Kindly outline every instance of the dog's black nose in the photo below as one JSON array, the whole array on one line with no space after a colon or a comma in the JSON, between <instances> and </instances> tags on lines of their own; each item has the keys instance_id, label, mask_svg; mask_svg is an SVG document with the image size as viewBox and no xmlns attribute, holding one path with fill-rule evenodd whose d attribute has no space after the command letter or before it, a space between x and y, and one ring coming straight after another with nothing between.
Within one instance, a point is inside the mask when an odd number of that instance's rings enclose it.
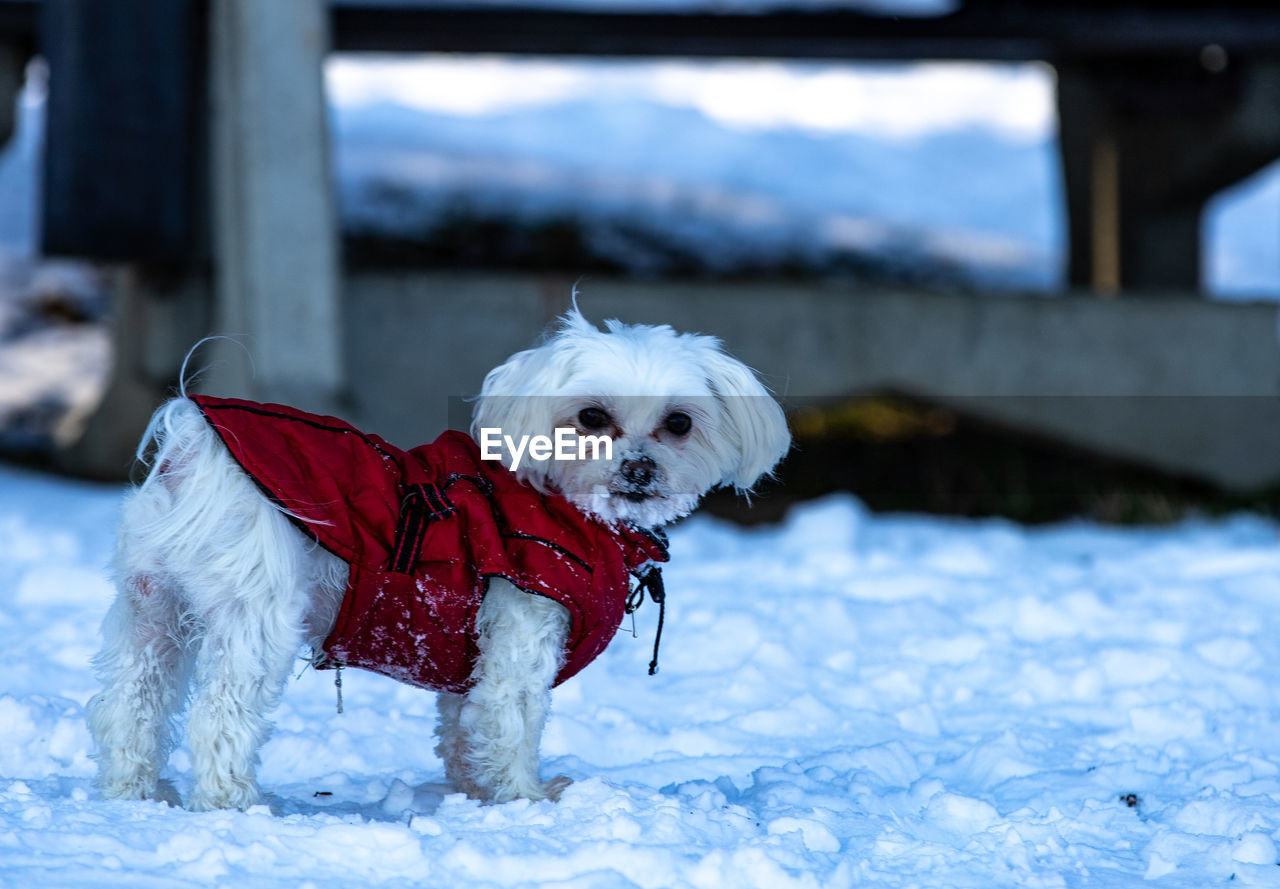
<instances>
[{"instance_id":1,"label":"dog's black nose","mask_svg":"<svg viewBox=\"0 0 1280 889\"><path fill-rule=\"evenodd\" d=\"M635 459L625 459L621 465L621 474L625 481L637 487L646 487L651 483L656 465L652 459L647 457L640 457Z\"/></svg>"}]
</instances>

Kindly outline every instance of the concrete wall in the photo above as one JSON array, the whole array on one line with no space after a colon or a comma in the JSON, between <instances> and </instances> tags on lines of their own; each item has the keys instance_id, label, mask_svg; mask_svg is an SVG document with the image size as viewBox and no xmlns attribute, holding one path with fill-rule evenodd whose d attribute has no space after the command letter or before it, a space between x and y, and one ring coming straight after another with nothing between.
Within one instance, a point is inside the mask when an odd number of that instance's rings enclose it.
<instances>
[{"instance_id":1,"label":"concrete wall","mask_svg":"<svg viewBox=\"0 0 1280 889\"><path fill-rule=\"evenodd\" d=\"M707 284L591 279L580 282L579 304L589 318L663 324L722 337L731 352L758 370L790 410L861 393L889 390L928 396L993 419L1243 490L1280 481L1280 361L1274 305L1212 303L1186 295L1127 300L927 294L913 291L767 283ZM514 352L531 346L571 299L572 279L543 276L363 272L344 276L340 302L344 387L332 411L405 447L428 441L459 416L460 398L477 394L485 373ZM63 455L63 465L79 473L122 476L148 413L174 385L181 356L211 323L209 287L193 281L162 283L123 273L117 279L116 360L112 385L84 440ZM252 394L226 388L236 374L224 366L205 378L205 392L292 401L262 378ZM244 349L226 349L219 359L248 371L263 343L247 338ZM324 377L323 355L308 370ZM206 366L212 356L202 353L192 367Z\"/></svg>"},{"instance_id":2,"label":"concrete wall","mask_svg":"<svg viewBox=\"0 0 1280 889\"><path fill-rule=\"evenodd\" d=\"M989 417L1242 489L1280 480L1280 359L1274 305L1227 305L1179 295L1132 300L934 295L909 291L770 284L719 285L590 280L581 282L579 304L590 318L618 317L632 322L661 323L720 336L734 354L758 369L791 408L884 388L934 397ZM486 276L409 273L349 275L345 285L345 347L354 415L390 439L405 444L428 440L448 421L448 398L476 393L485 372L512 352L530 345L549 321L568 305L571 281L528 276Z\"/></svg>"}]
</instances>

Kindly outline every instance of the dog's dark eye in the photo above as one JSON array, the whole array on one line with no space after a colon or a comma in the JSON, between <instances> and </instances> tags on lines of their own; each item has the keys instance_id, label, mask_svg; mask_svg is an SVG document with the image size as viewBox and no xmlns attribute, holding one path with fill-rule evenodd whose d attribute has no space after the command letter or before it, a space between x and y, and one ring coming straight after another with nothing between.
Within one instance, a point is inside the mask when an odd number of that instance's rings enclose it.
<instances>
[{"instance_id":1,"label":"dog's dark eye","mask_svg":"<svg viewBox=\"0 0 1280 889\"><path fill-rule=\"evenodd\" d=\"M585 428L594 430L603 429L611 424L611 418L604 410L593 407L581 409L578 415L578 421Z\"/></svg>"},{"instance_id":2,"label":"dog's dark eye","mask_svg":"<svg viewBox=\"0 0 1280 889\"><path fill-rule=\"evenodd\" d=\"M667 431L676 436L684 436L689 432L692 426L692 420L688 415L682 412L674 412L666 418L664 425Z\"/></svg>"}]
</instances>

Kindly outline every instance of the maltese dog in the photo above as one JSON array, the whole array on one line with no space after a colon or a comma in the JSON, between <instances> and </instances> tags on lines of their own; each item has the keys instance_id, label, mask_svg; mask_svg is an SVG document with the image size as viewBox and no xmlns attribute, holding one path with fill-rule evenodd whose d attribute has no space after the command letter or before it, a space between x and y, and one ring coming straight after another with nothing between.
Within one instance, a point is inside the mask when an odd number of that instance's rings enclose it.
<instances>
[{"instance_id":1,"label":"maltese dog","mask_svg":"<svg viewBox=\"0 0 1280 889\"><path fill-rule=\"evenodd\" d=\"M487 375L473 413L472 436L448 431L432 444L404 451L338 420L277 405L183 394L157 410L138 453L149 455L150 473L124 505L115 565L119 592L103 624L104 646L93 662L105 689L87 705L104 797L171 800L174 792L158 779L173 742L173 721L191 693L187 731L194 783L187 805L196 810L249 807L260 800L255 772L272 711L301 649L323 670L355 666L438 692L437 751L454 788L482 801L557 799L569 778L542 779L537 754L553 688L598 656L645 592L663 602L659 563L668 558L660 527L690 512L705 492L722 484L746 492L776 466L791 444L783 413L751 370L725 353L715 338L611 321L600 331L573 308L543 345L515 355Z\"/></svg>"}]
</instances>

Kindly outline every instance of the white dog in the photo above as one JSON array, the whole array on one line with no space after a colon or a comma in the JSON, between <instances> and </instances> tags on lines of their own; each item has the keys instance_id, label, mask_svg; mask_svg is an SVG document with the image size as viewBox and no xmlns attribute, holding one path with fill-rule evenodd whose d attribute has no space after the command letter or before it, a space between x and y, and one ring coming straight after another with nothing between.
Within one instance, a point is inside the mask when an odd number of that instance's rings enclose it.
<instances>
[{"instance_id":1,"label":"white dog","mask_svg":"<svg viewBox=\"0 0 1280 889\"><path fill-rule=\"evenodd\" d=\"M790 442L782 412L750 370L723 352L717 340L660 326L590 325L574 308L544 345L515 355L486 376L474 415L473 434L502 442L501 461L462 471L429 448L405 453L334 420L267 405L180 396L158 410L138 453L154 447L149 476L124 505L116 563L118 595L104 623L105 643L94 664L105 689L88 703L104 797L135 799L164 797L159 776L172 743L173 723L195 679L187 730L194 774L191 809L245 808L258 802L257 751L270 732L268 718L301 649L309 646L318 666L363 666L439 690L438 752L454 787L484 801L557 798L569 780L540 778L538 749L553 686L593 657L618 627L628 572L640 576L666 553L645 533L688 513L707 490L725 484L746 492L782 458ZM247 453L249 432L227 424L267 415L267 437L279 426L311 428L377 467L401 466L394 496L381 497L345 466L297 468L281 441L267 441L272 472L297 475L315 495L275 493ZM397 662L380 650L365 660L335 640L344 632L360 634L374 611L392 609L391 623L405 624L413 607L435 619L459 602L462 627L419 634ZM342 496L399 514L395 539L351 545L332 536L339 521L311 509L332 499L329 482L354 488ZM564 430L607 439L612 453L592 459L537 459L520 444ZM475 595L438 590L427 555L446 536L485 564L463 569ZM389 579L406 578L418 601L395 611L383 597ZM509 516L529 512L541 523L533 534ZM477 447L458 433L445 433L461 453ZM508 490L520 507L496 506L497 489ZM422 650L428 636L451 651ZM569 593L578 578L591 590ZM594 595L604 604L580 604Z\"/></svg>"}]
</instances>

